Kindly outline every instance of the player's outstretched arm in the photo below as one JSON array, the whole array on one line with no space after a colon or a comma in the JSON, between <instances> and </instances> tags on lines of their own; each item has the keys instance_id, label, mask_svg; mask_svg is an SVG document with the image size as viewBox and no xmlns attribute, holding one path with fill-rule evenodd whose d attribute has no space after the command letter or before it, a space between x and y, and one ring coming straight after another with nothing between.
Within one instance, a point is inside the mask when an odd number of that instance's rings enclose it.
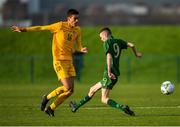
<instances>
[{"instance_id":1,"label":"player's outstretched arm","mask_svg":"<svg viewBox=\"0 0 180 127\"><path fill-rule=\"evenodd\" d=\"M130 47L137 58L141 58L142 57L142 53L138 52L136 49L134 44L129 42L128 41L128 45L127 43L128 47Z\"/></svg>"},{"instance_id":2,"label":"player's outstretched arm","mask_svg":"<svg viewBox=\"0 0 180 127\"><path fill-rule=\"evenodd\" d=\"M47 30L48 31L52 31L52 32L56 30L56 28L60 25L58 23L54 23L54 24L42 26L33 26L24 28L16 26L15 25L11 27L12 31L17 32L23 32L38 31L43 31Z\"/></svg>"},{"instance_id":3,"label":"player's outstretched arm","mask_svg":"<svg viewBox=\"0 0 180 127\"><path fill-rule=\"evenodd\" d=\"M11 27L11 30L15 32L26 32L26 29L24 28L19 27L14 25L14 26Z\"/></svg>"}]
</instances>

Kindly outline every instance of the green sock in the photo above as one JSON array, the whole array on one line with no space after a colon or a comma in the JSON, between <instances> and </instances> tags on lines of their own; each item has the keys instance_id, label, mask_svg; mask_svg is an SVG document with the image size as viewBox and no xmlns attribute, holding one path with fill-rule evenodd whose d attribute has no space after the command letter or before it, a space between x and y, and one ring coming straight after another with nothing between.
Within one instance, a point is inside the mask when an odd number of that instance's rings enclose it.
<instances>
[{"instance_id":1,"label":"green sock","mask_svg":"<svg viewBox=\"0 0 180 127\"><path fill-rule=\"evenodd\" d=\"M86 103L92 98L90 97L88 95L86 96L81 100L79 101L81 102L77 103L77 110L79 108Z\"/></svg>"},{"instance_id":2,"label":"green sock","mask_svg":"<svg viewBox=\"0 0 180 127\"><path fill-rule=\"evenodd\" d=\"M118 109L122 110L121 106L123 105L118 104L118 103L111 99L109 99L107 103L108 105L117 109Z\"/></svg>"}]
</instances>

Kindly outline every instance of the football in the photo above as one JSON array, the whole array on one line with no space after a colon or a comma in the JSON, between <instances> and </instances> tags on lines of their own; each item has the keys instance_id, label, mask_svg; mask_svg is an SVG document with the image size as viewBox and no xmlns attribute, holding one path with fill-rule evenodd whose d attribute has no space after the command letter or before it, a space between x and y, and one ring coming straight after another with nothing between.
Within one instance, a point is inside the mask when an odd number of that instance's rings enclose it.
<instances>
[{"instance_id":1,"label":"football","mask_svg":"<svg viewBox=\"0 0 180 127\"><path fill-rule=\"evenodd\" d=\"M161 90L162 94L168 95L173 93L174 91L174 83L173 85L170 81L166 81L164 82L163 82L161 86Z\"/></svg>"}]
</instances>

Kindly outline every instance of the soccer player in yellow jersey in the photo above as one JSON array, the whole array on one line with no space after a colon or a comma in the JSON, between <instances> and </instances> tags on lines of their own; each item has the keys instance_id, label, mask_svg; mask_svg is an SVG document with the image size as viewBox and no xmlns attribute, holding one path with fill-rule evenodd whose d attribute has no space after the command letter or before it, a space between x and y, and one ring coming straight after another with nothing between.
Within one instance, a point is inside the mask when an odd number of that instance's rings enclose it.
<instances>
[{"instance_id":1,"label":"soccer player in yellow jersey","mask_svg":"<svg viewBox=\"0 0 180 127\"><path fill-rule=\"evenodd\" d=\"M53 34L52 48L53 60L53 65L59 81L63 84L63 85L57 88L53 91L48 94L43 96L41 106L41 110L48 114L50 116L54 116L54 110L67 98L73 93L74 83L74 76L77 76L76 75L72 59L72 55L75 50L74 49L74 42L78 43L77 44L77 51L84 53L87 53L87 49L86 47L82 47L81 42L81 33L80 28L81 27L77 26L79 13L77 10L73 9L69 9L67 13L67 21L60 21L60 22L49 25L43 26L35 26L24 28L23 28L16 26L12 26L12 30L15 32L22 32L39 31L50 30ZM50 99L56 97L56 98L52 104L46 107L47 104Z\"/></svg>"}]
</instances>

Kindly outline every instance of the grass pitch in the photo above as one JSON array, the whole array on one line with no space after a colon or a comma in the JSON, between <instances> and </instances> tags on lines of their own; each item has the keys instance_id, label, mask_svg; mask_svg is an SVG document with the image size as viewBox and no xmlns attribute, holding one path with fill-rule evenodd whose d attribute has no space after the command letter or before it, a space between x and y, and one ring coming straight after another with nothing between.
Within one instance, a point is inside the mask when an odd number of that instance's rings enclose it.
<instances>
[{"instance_id":1,"label":"grass pitch","mask_svg":"<svg viewBox=\"0 0 180 127\"><path fill-rule=\"evenodd\" d=\"M71 112L68 106L69 100L74 100L78 101L87 94L88 90L91 85L87 85L81 84L76 83L75 90L74 94L68 99L60 106L59 106L55 112L56 117L52 118L48 117L44 112L40 111L39 105L41 101L41 96L57 87L56 85L29 84L19 85L13 85L0 84L0 99L1 97L0 106L0 125L2 126L6 125L7 126L15 125L28 126L34 125L43 126L47 125L50 126L55 126L59 125L68 126L74 125L75 126L83 125L94 126L94 125L101 126L115 126L117 125L122 126L126 125L127 126L131 125L136 126L175 126L173 125L180 126L180 87L177 83L175 86L175 92L171 95L162 95L160 92L160 84L144 84L140 85L132 84L117 84L113 89L110 97L122 104L127 104L135 111L136 115L135 117L128 116L121 111L112 108L108 106L101 103L100 95L101 93L100 91L95 95L93 99L81 108L75 113Z\"/></svg>"}]
</instances>

